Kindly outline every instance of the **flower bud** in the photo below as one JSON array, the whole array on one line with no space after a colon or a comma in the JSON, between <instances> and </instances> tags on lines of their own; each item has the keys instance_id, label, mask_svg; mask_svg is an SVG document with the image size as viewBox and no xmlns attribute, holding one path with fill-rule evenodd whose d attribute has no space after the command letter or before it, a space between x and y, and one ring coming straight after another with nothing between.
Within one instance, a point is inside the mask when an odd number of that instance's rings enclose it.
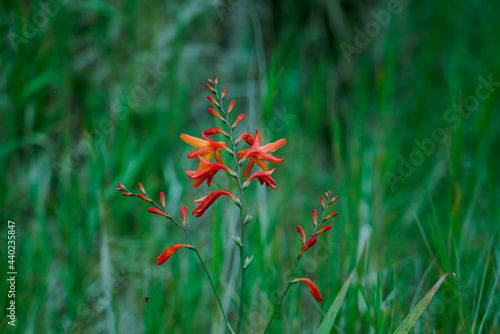
<instances>
[{"instance_id":1,"label":"flower bud","mask_svg":"<svg viewBox=\"0 0 500 334\"><path fill-rule=\"evenodd\" d=\"M317 239L316 237L312 237L312 238L308 240L302 248L298 256L297 255L297 259L300 259L303 253L311 247L316 243Z\"/></svg>"},{"instance_id":2,"label":"flower bud","mask_svg":"<svg viewBox=\"0 0 500 334\"><path fill-rule=\"evenodd\" d=\"M137 196L137 197L141 199L150 203L152 203L152 201L147 197L142 194L139 193L135 195Z\"/></svg>"},{"instance_id":3,"label":"flower bud","mask_svg":"<svg viewBox=\"0 0 500 334\"><path fill-rule=\"evenodd\" d=\"M318 223L317 222L317 213L316 209L313 209L312 212L314 227L317 227Z\"/></svg>"},{"instance_id":4,"label":"flower bud","mask_svg":"<svg viewBox=\"0 0 500 334\"><path fill-rule=\"evenodd\" d=\"M166 205L164 192L160 192L160 198L162 206L166 211Z\"/></svg>"},{"instance_id":5,"label":"flower bud","mask_svg":"<svg viewBox=\"0 0 500 334\"><path fill-rule=\"evenodd\" d=\"M241 207L242 203L241 203L240 199L239 199L236 197L235 197L232 199L235 204L239 207Z\"/></svg>"},{"instance_id":6,"label":"flower bud","mask_svg":"<svg viewBox=\"0 0 500 334\"><path fill-rule=\"evenodd\" d=\"M328 216L323 219L323 222L328 220L332 218L337 216L338 214L339 213L335 212L328 215Z\"/></svg>"},{"instance_id":7,"label":"flower bud","mask_svg":"<svg viewBox=\"0 0 500 334\"><path fill-rule=\"evenodd\" d=\"M253 256L253 254L249 257L247 256L244 263L243 269L247 269L247 268L250 264L252 262L254 254Z\"/></svg>"},{"instance_id":8,"label":"flower bud","mask_svg":"<svg viewBox=\"0 0 500 334\"><path fill-rule=\"evenodd\" d=\"M321 205L324 212L325 209L325 202L323 196L321 196L320 199Z\"/></svg>"},{"instance_id":9,"label":"flower bud","mask_svg":"<svg viewBox=\"0 0 500 334\"><path fill-rule=\"evenodd\" d=\"M170 219L171 217L166 213L157 208L147 208L148 212L155 214L164 216L165 217Z\"/></svg>"},{"instance_id":10,"label":"flower bud","mask_svg":"<svg viewBox=\"0 0 500 334\"><path fill-rule=\"evenodd\" d=\"M181 209L182 226L184 229L186 226L186 218L187 210L186 206L183 206Z\"/></svg>"},{"instance_id":11,"label":"flower bud","mask_svg":"<svg viewBox=\"0 0 500 334\"><path fill-rule=\"evenodd\" d=\"M241 238L238 236L233 235L232 237L235 243L241 248L243 246L242 243Z\"/></svg>"},{"instance_id":12,"label":"flower bud","mask_svg":"<svg viewBox=\"0 0 500 334\"><path fill-rule=\"evenodd\" d=\"M228 115L230 114L233 108L235 102L233 99L229 104L227 114Z\"/></svg>"},{"instance_id":13,"label":"flower bud","mask_svg":"<svg viewBox=\"0 0 500 334\"><path fill-rule=\"evenodd\" d=\"M139 185L139 188L142 194L146 196L147 196L146 192L142 184L142 183L137 184Z\"/></svg>"},{"instance_id":14,"label":"flower bud","mask_svg":"<svg viewBox=\"0 0 500 334\"><path fill-rule=\"evenodd\" d=\"M251 221L254 216L253 214L247 214L244 219L243 223L246 225L247 224Z\"/></svg>"},{"instance_id":15,"label":"flower bud","mask_svg":"<svg viewBox=\"0 0 500 334\"><path fill-rule=\"evenodd\" d=\"M222 101L225 96L228 90L226 87L221 94L220 97L220 98Z\"/></svg>"}]
</instances>

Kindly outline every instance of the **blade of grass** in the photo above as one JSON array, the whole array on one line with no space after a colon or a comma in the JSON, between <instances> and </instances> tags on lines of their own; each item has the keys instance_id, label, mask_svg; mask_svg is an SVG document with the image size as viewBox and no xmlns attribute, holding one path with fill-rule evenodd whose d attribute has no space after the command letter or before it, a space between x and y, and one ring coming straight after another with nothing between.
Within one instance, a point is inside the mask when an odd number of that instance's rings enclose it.
<instances>
[{"instance_id":1,"label":"blade of grass","mask_svg":"<svg viewBox=\"0 0 500 334\"><path fill-rule=\"evenodd\" d=\"M401 334L408 333L412 329L416 322L425 310L441 285L448 275L453 274L454 277L456 273L450 272L446 272L438 281L411 311L403 321L398 327L394 333L395 334Z\"/></svg>"},{"instance_id":2,"label":"blade of grass","mask_svg":"<svg viewBox=\"0 0 500 334\"><path fill-rule=\"evenodd\" d=\"M326 316L320 326L318 330L318 334L324 334L329 333L333 327L335 319L338 313L343 302L347 291L350 285L356 269L349 275L349 276L345 282L335 298Z\"/></svg>"}]
</instances>

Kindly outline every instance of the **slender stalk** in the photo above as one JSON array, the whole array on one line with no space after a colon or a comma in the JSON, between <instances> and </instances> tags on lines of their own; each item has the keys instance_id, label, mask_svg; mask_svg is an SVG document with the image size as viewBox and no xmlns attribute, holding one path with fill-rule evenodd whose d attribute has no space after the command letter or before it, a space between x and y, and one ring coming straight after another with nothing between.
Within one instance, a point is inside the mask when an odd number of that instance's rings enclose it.
<instances>
[{"instance_id":1,"label":"slender stalk","mask_svg":"<svg viewBox=\"0 0 500 334\"><path fill-rule=\"evenodd\" d=\"M292 283L298 263L300 260L300 258L297 258L293 264L289 280L285 289L282 295L281 296L279 301L273 312L273 313L268 323L264 332L264 334L267 333L270 328L272 322L288 292L290 288L293 283ZM312 235L316 234L317 229L321 226L324 220L327 207L323 210L321 221L318 224L314 229ZM328 206L330 205L329 203Z\"/></svg>"},{"instance_id":2,"label":"slender stalk","mask_svg":"<svg viewBox=\"0 0 500 334\"><path fill-rule=\"evenodd\" d=\"M165 217L174 223L174 224L184 232L190 243L194 248L194 250L210 282L213 291L215 295L229 332L233 334L235 333L231 326L229 322L218 293L216 287L212 278L198 250L195 244L191 238L186 228L180 224L172 217L168 213L164 208L153 201L150 197L146 195L151 202L155 206L169 216Z\"/></svg>"},{"instance_id":3,"label":"slender stalk","mask_svg":"<svg viewBox=\"0 0 500 334\"><path fill-rule=\"evenodd\" d=\"M229 116L224 109L222 100L217 90L217 87L213 86L221 110L226 117L225 122L224 122L228 130L230 144L232 145L232 149L233 153L232 156L237 169L237 177L236 177L239 189L240 189L240 200L241 204L239 207L240 212L241 234L240 238L242 245L238 248L240 248L240 260L241 272L240 295L240 302L237 327L236 333L240 333L243 320L243 316L245 289L245 283L246 269L244 265L245 263L245 228L243 212L243 203L244 205L243 196L243 189L241 179L241 167L237 159L236 152L236 145L234 141L233 134L233 130L229 122Z\"/></svg>"}]
</instances>

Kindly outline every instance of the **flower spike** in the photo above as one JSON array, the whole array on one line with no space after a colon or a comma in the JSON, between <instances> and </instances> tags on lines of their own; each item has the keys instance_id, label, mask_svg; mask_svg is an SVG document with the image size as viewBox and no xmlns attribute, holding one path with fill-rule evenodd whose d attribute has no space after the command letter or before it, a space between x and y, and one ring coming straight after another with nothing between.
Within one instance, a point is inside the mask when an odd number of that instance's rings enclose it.
<instances>
[{"instance_id":1,"label":"flower spike","mask_svg":"<svg viewBox=\"0 0 500 334\"><path fill-rule=\"evenodd\" d=\"M305 245L306 241L306 236L304 231L300 225L297 225L297 230L300 235L302 239L303 245Z\"/></svg>"},{"instance_id":2,"label":"flower spike","mask_svg":"<svg viewBox=\"0 0 500 334\"><path fill-rule=\"evenodd\" d=\"M317 239L316 237L313 237L307 241L302 248L298 256L297 255L297 259L300 259L303 253L311 247L316 243Z\"/></svg>"},{"instance_id":3,"label":"flower spike","mask_svg":"<svg viewBox=\"0 0 500 334\"><path fill-rule=\"evenodd\" d=\"M332 228L332 225L327 225L323 227L314 233L313 236L316 236L329 230Z\"/></svg>"},{"instance_id":4,"label":"flower spike","mask_svg":"<svg viewBox=\"0 0 500 334\"><path fill-rule=\"evenodd\" d=\"M221 195L225 195L230 197L233 201L237 200L236 196L235 196L228 192L224 190L217 190L197 200L193 201L195 203L199 203L198 205L192 213L193 215L196 214L196 217L201 217L205 212Z\"/></svg>"},{"instance_id":5,"label":"flower spike","mask_svg":"<svg viewBox=\"0 0 500 334\"><path fill-rule=\"evenodd\" d=\"M320 302L323 300L321 295L317 287L310 279L304 278L300 278L292 280L292 284L293 283L303 282L306 283L311 293L315 299L319 302Z\"/></svg>"},{"instance_id":6,"label":"flower spike","mask_svg":"<svg viewBox=\"0 0 500 334\"><path fill-rule=\"evenodd\" d=\"M157 258L157 265L160 265L167 261L172 255L180 249L183 248L188 248L194 250L195 248L194 246L185 244L176 244L169 247L163 251L161 255Z\"/></svg>"}]
</instances>

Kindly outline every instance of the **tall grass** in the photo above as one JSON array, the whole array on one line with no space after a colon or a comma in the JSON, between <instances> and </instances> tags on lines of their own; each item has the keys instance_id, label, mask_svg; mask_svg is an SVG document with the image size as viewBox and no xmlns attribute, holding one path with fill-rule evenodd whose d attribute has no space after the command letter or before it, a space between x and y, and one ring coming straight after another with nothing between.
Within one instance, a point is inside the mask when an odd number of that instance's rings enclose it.
<instances>
[{"instance_id":1,"label":"tall grass","mask_svg":"<svg viewBox=\"0 0 500 334\"><path fill-rule=\"evenodd\" d=\"M207 190L193 190L183 171L194 167L185 157L189 149L178 139L181 133L195 134L211 126L203 84L208 77L218 76L237 102L236 107L248 114L248 127L263 129L264 140L288 139L280 154L287 159L275 173L278 192L249 187L247 203L254 205L256 217L249 227L249 253L256 254L247 275L246 333L262 332L286 280L297 242L296 225L307 226L312 208L319 208L318 195L329 188L342 197L337 203L338 216L330 235L298 270L305 276L313 276L325 300L318 305L305 289L293 286L270 330L277 333L314 333L346 278L356 266L358 271L335 323L336 333L391 333L444 272L455 271L456 279L446 281L414 329L419 333L496 333L500 328L500 303L497 279L500 267L499 227L500 173L499 90L496 86L467 118L455 113L453 123L446 120L446 111L474 95L482 77L500 81L498 4L492 1L402 2L403 10L348 62L341 51L340 42L353 44L357 27L363 30L374 17L369 13L387 8L387 3L302 1L291 6L288 2L227 2L221 5L191 1L67 2L15 52L8 33L22 34L23 24L41 10L39 2L7 1L0 5L1 48L0 53L0 150L1 236L5 241L7 218L17 223L17 328L3 325L2 332L71 332L174 333L223 332L225 327L209 287L196 260L184 253L159 268L153 261L166 246L185 240L164 220L147 214L144 206L113 191L117 180L131 186L141 181L152 195L165 190L171 212ZM237 319L238 253L230 236L237 231L236 209L226 203L219 203L200 220L191 219L192 234L215 278L231 320ZM443 129L446 139L392 189L386 178L421 148L414 142L433 138L434 129ZM157 87L141 90L146 74L157 72ZM0 269L6 273L6 249L2 240ZM1 296L8 290L4 278L0 284ZM220 177L214 183L228 182Z\"/></svg>"}]
</instances>

